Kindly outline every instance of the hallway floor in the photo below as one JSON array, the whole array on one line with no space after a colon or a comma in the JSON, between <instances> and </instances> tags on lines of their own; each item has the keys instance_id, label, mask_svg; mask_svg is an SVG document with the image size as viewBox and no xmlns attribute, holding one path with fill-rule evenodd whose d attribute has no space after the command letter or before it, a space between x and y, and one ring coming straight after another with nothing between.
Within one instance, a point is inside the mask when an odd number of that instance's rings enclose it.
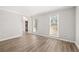
<instances>
[{"instance_id":1,"label":"hallway floor","mask_svg":"<svg viewBox=\"0 0 79 59\"><path fill-rule=\"evenodd\" d=\"M28 34L26 34L21 37L13 39L0 42L0 52L78 52L78 50L74 43L67 42L55 39L51 38L53 39L45 37L36 35Z\"/></svg>"}]
</instances>

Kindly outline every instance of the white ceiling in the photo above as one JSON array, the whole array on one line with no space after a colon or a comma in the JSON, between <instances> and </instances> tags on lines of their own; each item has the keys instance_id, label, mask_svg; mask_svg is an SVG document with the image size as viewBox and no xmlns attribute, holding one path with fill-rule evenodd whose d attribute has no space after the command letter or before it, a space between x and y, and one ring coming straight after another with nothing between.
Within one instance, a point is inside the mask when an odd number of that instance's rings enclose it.
<instances>
[{"instance_id":1,"label":"white ceiling","mask_svg":"<svg viewBox=\"0 0 79 59\"><path fill-rule=\"evenodd\" d=\"M1 9L9 10L10 11L14 11L25 16L29 16L28 17L38 14L47 12L59 9L65 7L63 6L0 6Z\"/></svg>"}]
</instances>

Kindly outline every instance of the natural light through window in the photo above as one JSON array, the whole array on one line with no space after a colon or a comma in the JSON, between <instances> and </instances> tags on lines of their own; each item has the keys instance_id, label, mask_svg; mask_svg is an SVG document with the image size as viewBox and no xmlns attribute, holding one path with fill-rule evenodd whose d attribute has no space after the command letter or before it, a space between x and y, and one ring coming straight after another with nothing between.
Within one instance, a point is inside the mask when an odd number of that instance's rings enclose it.
<instances>
[{"instance_id":1,"label":"natural light through window","mask_svg":"<svg viewBox=\"0 0 79 59\"><path fill-rule=\"evenodd\" d=\"M51 17L50 18L50 35L57 36L58 30L58 20L57 16L53 16Z\"/></svg>"},{"instance_id":2,"label":"natural light through window","mask_svg":"<svg viewBox=\"0 0 79 59\"><path fill-rule=\"evenodd\" d=\"M34 19L33 22L33 32L36 32L37 30L37 19Z\"/></svg>"}]
</instances>

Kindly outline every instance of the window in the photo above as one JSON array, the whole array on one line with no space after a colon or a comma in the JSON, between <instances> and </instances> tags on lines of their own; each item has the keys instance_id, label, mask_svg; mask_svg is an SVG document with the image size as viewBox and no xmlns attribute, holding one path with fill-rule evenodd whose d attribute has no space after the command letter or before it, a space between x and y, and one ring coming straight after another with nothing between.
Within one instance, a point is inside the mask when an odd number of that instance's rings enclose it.
<instances>
[{"instance_id":1,"label":"window","mask_svg":"<svg viewBox=\"0 0 79 59\"><path fill-rule=\"evenodd\" d=\"M58 28L59 22L58 24L59 20L58 22L58 16L54 16L50 17L50 32L49 30L50 34L50 35L55 36L57 36L58 35L59 27Z\"/></svg>"},{"instance_id":2,"label":"window","mask_svg":"<svg viewBox=\"0 0 79 59\"><path fill-rule=\"evenodd\" d=\"M33 22L33 32L36 32L37 30L37 19L34 19Z\"/></svg>"}]
</instances>

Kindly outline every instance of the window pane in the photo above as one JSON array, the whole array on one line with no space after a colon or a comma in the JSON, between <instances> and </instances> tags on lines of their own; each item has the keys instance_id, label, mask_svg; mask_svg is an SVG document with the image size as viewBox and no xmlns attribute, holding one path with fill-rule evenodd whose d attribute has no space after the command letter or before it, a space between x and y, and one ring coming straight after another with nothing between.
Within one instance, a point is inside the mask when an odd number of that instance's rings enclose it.
<instances>
[{"instance_id":1,"label":"window pane","mask_svg":"<svg viewBox=\"0 0 79 59\"><path fill-rule=\"evenodd\" d=\"M58 30L57 27L57 16L52 16L50 20L51 20L50 24L51 22L50 29L50 34L56 34Z\"/></svg>"},{"instance_id":2,"label":"window pane","mask_svg":"<svg viewBox=\"0 0 79 59\"><path fill-rule=\"evenodd\" d=\"M37 19L34 19L33 22L33 32L36 32L37 30Z\"/></svg>"}]
</instances>

